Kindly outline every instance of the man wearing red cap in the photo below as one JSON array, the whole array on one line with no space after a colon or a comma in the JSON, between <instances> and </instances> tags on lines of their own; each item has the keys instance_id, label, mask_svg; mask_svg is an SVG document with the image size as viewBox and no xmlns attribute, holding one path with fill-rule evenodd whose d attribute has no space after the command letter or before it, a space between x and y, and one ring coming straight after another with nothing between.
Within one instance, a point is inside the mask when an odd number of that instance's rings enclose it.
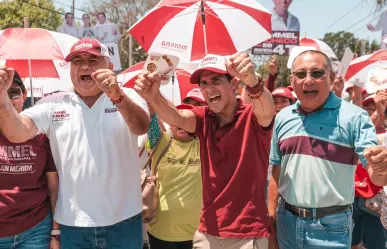
<instances>
[{"instance_id":1,"label":"man wearing red cap","mask_svg":"<svg viewBox=\"0 0 387 249\"><path fill-rule=\"evenodd\" d=\"M191 83L198 84L209 107L197 107L191 110L177 110L160 93L160 78L156 73L140 75L134 88L150 103L162 120L171 125L180 127L188 132L196 134L200 139L203 193L203 207L198 230L194 236L193 249L213 249L268 248L268 239L269 235L267 209L265 203L265 189L270 139L273 122L274 108L273 102L270 92L263 86L263 82L260 76L255 74L254 67L248 55L244 53L238 53L227 59L217 55L208 55L204 57L198 69L191 75ZM239 78L245 85L244 103L236 99L234 92Z\"/></svg>"},{"instance_id":2,"label":"man wearing red cap","mask_svg":"<svg viewBox=\"0 0 387 249\"><path fill-rule=\"evenodd\" d=\"M128 89L123 90L118 85L106 47L96 40L82 39L73 45L65 61L70 62L70 73L75 92L64 92L51 95L39 104L18 114L14 110L7 94L7 89L11 83L14 72L12 68L0 67L0 126L4 135L12 142L23 142L38 134L46 134L49 139L54 160L57 167L60 180L59 193L54 219L60 224L60 239L62 249L83 248L94 248L137 249L142 247L141 193L138 156L137 151L137 135L146 133L150 122L148 109L146 103L135 91Z\"/></svg>"}]
</instances>

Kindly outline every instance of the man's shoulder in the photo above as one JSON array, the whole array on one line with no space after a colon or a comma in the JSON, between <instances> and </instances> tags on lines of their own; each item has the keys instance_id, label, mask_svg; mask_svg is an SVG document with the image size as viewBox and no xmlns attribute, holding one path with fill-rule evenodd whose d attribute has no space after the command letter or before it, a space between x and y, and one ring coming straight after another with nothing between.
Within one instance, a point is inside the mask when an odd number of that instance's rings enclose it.
<instances>
[{"instance_id":1,"label":"man's shoulder","mask_svg":"<svg viewBox=\"0 0 387 249\"><path fill-rule=\"evenodd\" d=\"M38 101L36 104L40 104L55 103L65 102L70 100L74 95L76 93L72 92L58 92L47 96Z\"/></svg>"},{"instance_id":2,"label":"man's shoulder","mask_svg":"<svg viewBox=\"0 0 387 249\"><path fill-rule=\"evenodd\" d=\"M357 117L361 114L367 113L366 112L366 111L358 106L354 104L353 104L341 99L340 110L340 114L342 115L353 116Z\"/></svg>"}]
</instances>

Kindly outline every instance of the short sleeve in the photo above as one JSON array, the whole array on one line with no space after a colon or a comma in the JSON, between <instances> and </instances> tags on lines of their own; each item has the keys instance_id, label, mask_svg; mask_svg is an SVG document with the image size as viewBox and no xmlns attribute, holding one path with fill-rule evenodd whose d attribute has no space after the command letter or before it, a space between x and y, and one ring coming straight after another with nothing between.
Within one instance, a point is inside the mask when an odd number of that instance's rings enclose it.
<instances>
[{"instance_id":1,"label":"short sleeve","mask_svg":"<svg viewBox=\"0 0 387 249\"><path fill-rule=\"evenodd\" d=\"M150 116L149 109L147 104L145 100L136 92L132 89L128 88L122 88L122 89L127 96L135 103L141 107L146 113L148 116L149 118Z\"/></svg>"},{"instance_id":2,"label":"short sleeve","mask_svg":"<svg viewBox=\"0 0 387 249\"><path fill-rule=\"evenodd\" d=\"M376 132L375 128L370 119L367 113L364 110L358 117L357 115L357 119L354 123L353 136L354 145L356 154L357 154L364 168L365 167L369 164L368 163L363 154L364 150L370 147L372 147L378 145L377 140Z\"/></svg>"},{"instance_id":3,"label":"short sleeve","mask_svg":"<svg viewBox=\"0 0 387 249\"><path fill-rule=\"evenodd\" d=\"M52 122L52 107L53 103L51 102L41 102L41 103L34 106L25 110L20 115L24 115L30 118L35 124L37 128L38 129L37 134L46 134L49 132L50 126Z\"/></svg>"},{"instance_id":4,"label":"short sleeve","mask_svg":"<svg viewBox=\"0 0 387 249\"><path fill-rule=\"evenodd\" d=\"M44 138L44 144L47 149L47 155L45 171L48 172L55 172L57 171L56 167L52 154L50 146L49 139L44 135L43 134Z\"/></svg>"},{"instance_id":5,"label":"short sleeve","mask_svg":"<svg viewBox=\"0 0 387 249\"><path fill-rule=\"evenodd\" d=\"M273 128L271 143L269 160L269 164L274 165L281 165L282 161L282 155L280 151L279 145L278 134L278 118L276 118L274 124L274 130Z\"/></svg>"},{"instance_id":6,"label":"short sleeve","mask_svg":"<svg viewBox=\"0 0 387 249\"><path fill-rule=\"evenodd\" d=\"M207 107L199 106L201 107L196 107L190 110L194 113L196 120L196 125L195 134L199 136L200 137L203 133L204 120L208 109L208 107Z\"/></svg>"}]
</instances>

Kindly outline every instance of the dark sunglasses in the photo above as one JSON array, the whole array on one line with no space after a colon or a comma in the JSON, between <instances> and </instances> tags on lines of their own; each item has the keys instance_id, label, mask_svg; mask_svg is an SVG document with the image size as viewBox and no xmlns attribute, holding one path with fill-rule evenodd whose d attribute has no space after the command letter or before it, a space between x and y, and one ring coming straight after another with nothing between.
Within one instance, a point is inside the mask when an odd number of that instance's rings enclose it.
<instances>
[{"instance_id":1,"label":"dark sunglasses","mask_svg":"<svg viewBox=\"0 0 387 249\"><path fill-rule=\"evenodd\" d=\"M310 74L313 79L319 79L324 76L326 71L324 70L315 70L308 72L302 71L293 73L293 75L294 75L299 79L305 79L307 77L308 73Z\"/></svg>"},{"instance_id":2,"label":"dark sunglasses","mask_svg":"<svg viewBox=\"0 0 387 249\"><path fill-rule=\"evenodd\" d=\"M20 88L9 88L7 91L8 95L10 99L17 99L21 97L22 93L22 89Z\"/></svg>"}]
</instances>

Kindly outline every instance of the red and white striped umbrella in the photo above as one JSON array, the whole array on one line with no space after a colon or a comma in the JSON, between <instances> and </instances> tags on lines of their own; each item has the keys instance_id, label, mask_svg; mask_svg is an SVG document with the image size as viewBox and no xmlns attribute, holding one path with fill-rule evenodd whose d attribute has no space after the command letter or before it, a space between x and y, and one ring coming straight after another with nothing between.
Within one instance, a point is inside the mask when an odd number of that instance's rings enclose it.
<instances>
[{"instance_id":1,"label":"red and white striped umbrella","mask_svg":"<svg viewBox=\"0 0 387 249\"><path fill-rule=\"evenodd\" d=\"M309 37L303 37L305 38L301 38L299 42L299 46L312 47L316 48L317 50L322 52L326 54L330 59L334 60L338 60L337 56L336 55L329 45L322 41L317 39L307 38Z\"/></svg>"},{"instance_id":2,"label":"red and white striped umbrella","mask_svg":"<svg viewBox=\"0 0 387 249\"><path fill-rule=\"evenodd\" d=\"M350 63L348 70L345 77L346 80L359 86L362 87L366 80L368 74L370 70L378 68L387 66L387 50L382 49L375 52L371 54L362 56L355 59Z\"/></svg>"},{"instance_id":3,"label":"red and white striped umbrella","mask_svg":"<svg viewBox=\"0 0 387 249\"><path fill-rule=\"evenodd\" d=\"M16 69L22 78L27 79L30 84L32 79L32 89L39 87L43 87L45 92L51 92L61 90L68 89L71 82L68 64L64 62L64 58L69 52L71 47L78 39L68 35L37 28L10 28L5 30L0 30L0 64L5 65Z\"/></svg>"},{"instance_id":4,"label":"red and white striped umbrella","mask_svg":"<svg viewBox=\"0 0 387 249\"><path fill-rule=\"evenodd\" d=\"M254 0L163 0L132 27L128 30L146 51L169 54L178 56L184 62L200 60L207 54L229 55L239 51L244 51L263 41L271 37L271 13Z\"/></svg>"},{"instance_id":5,"label":"red and white striped umbrella","mask_svg":"<svg viewBox=\"0 0 387 249\"><path fill-rule=\"evenodd\" d=\"M191 74L183 69L176 69L174 76L174 81L171 80L168 84L160 86L160 91L165 97L176 105L179 105L186 96L189 91L198 86L190 83L190 78ZM123 87L132 88L134 87L137 77L143 70L145 62L144 61L136 64L122 72L117 76L118 81L122 84Z\"/></svg>"}]
</instances>

